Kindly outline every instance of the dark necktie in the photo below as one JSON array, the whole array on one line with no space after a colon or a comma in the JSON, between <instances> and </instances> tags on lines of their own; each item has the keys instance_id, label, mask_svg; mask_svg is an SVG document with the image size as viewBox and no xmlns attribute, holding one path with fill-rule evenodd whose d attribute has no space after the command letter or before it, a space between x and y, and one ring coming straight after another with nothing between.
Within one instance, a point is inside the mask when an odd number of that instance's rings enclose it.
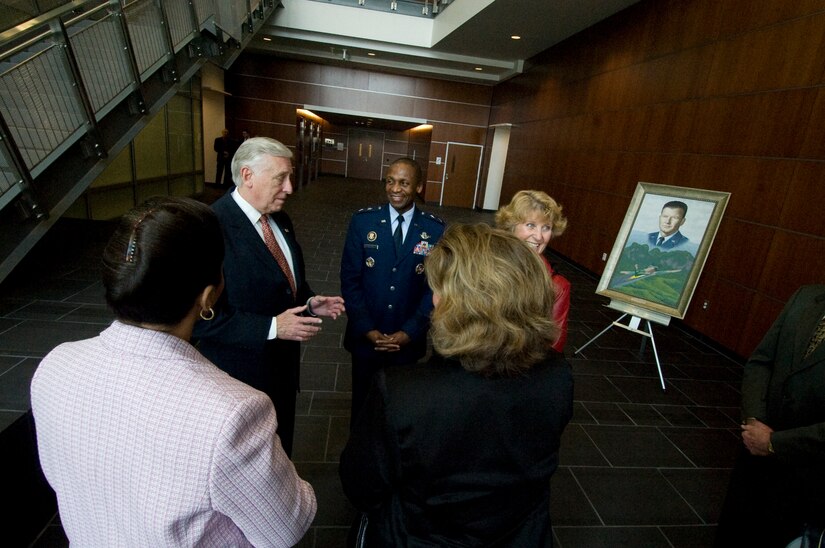
<instances>
[{"instance_id":1,"label":"dark necktie","mask_svg":"<svg viewBox=\"0 0 825 548\"><path fill-rule=\"evenodd\" d=\"M262 215L260 220L265 243L267 247L286 277L288 281L293 294L293 299L297 298L297 291L295 279L284 254L276 239L272 229L269 224L267 215Z\"/></svg>"},{"instance_id":2,"label":"dark necktie","mask_svg":"<svg viewBox=\"0 0 825 548\"><path fill-rule=\"evenodd\" d=\"M657 247L662 245L664 241L664 237L663 236L659 236L659 237L656 244Z\"/></svg>"},{"instance_id":3,"label":"dark necktie","mask_svg":"<svg viewBox=\"0 0 825 548\"><path fill-rule=\"evenodd\" d=\"M404 220L403 216L399 215L397 219L397 226L394 232L393 236L396 248L396 252L400 252L402 246L403 240L403 228L402 228Z\"/></svg>"},{"instance_id":4,"label":"dark necktie","mask_svg":"<svg viewBox=\"0 0 825 548\"><path fill-rule=\"evenodd\" d=\"M807 358L819 345L825 338L825 316L820 321L810 341L804 357Z\"/></svg>"}]
</instances>

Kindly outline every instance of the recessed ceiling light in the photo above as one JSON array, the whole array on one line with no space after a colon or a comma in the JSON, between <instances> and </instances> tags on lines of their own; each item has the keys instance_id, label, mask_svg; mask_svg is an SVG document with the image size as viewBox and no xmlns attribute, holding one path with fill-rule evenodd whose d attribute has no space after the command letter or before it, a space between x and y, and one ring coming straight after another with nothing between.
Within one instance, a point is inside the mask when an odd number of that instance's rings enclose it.
<instances>
[{"instance_id":1,"label":"recessed ceiling light","mask_svg":"<svg viewBox=\"0 0 825 548\"><path fill-rule=\"evenodd\" d=\"M375 56L377 55L373 52L368 52L367 55L370 56Z\"/></svg>"},{"instance_id":2,"label":"recessed ceiling light","mask_svg":"<svg viewBox=\"0 0 825 548\"><path fill-rule=\"evenodd\" d=\"M263 37L263 38L264 41L268 41L269 42L273 40L269 37Z\"/></svg>"},{"instance_id":3,"label":"recessed ceiling light","mask_svg":"<svg viewBox=\"0 0 825 548\"><path fill-rule=\"evenodd\" d=\"M483 71L483 68L481 67L475 67L475 70L478 71Z\"/></svg>"},{"instance_id":4,"label":"recessed ceiling light","mask_svg":"<svg viewBox=\"0 0 825 548\"><path fill-rule=\"evenodd\" d=\"M511 39L516 40L520 40L521 38L521 36L517 35L511 35Z\"/></svg>"}]
</instances>

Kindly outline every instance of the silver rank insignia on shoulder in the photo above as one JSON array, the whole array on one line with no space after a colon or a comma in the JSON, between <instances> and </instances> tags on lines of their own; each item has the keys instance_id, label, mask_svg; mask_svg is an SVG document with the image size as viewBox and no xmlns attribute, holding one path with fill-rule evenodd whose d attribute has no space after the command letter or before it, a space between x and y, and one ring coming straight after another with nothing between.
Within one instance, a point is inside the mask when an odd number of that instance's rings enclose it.
<instances>
[{"instance_id":1,"label":"silver rank insignia on shoulder","mask_svg":"<svg viewBox=\"0 0 825 548\"><path fill-rule=\"evenodd\" d=\"M419 263L416 267L415 270L416 274L420 274L419 275L423 273L425 269L425 267L423 263Z\"/></svg>"},{"instance_id":2,"label":"silver rank insignia on shoulder","mask_svg":"<svg viewBox=\"0 0 825 548\"><path fill-rule=\"evenodd\" d=\"M372 257L368 257L365 262L367 267L370 268L374 267L375 263L375 261Z\"/></svg>"},{"instance_id":3,"label":"silver rank insignia on shoulder","mask_svg":"<svg viewBox=\"0 0 825 548\"><path fill-rule=\"evenodd\" d=\"M425 240L430 238L431 236L425 231L420 234L420 237Z\"/></svg>"},{"instance_id":4,"label":"silver rank insignia on shoulder","mask_svg":"<svg viewBox=\"0 0 825 548\"><path fill-rule=\"evenodd\" d=\"M367 235L367 239L371 242L376 240L377 238L377 233L374 231L370 231Z\"/></svg>"}]
</instances>

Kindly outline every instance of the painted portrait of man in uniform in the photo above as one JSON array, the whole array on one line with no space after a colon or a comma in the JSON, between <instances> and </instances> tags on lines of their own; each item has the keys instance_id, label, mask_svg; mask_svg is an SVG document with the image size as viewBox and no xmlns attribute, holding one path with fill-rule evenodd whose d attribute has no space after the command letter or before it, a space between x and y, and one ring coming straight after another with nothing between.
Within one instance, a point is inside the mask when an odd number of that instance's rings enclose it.
<instances>
[{"instance_id":1,"label":"painted portrait of man in uniform","mask_svg":"<svg viewBox=\"0 0 825 548\"><path fill-rule=\"evenodd\" d=\"M612 251L597 292L677 317L682 317L692 294L720 221L729 194L680 187L639 183Z\"/></svg>"}]
</instances>

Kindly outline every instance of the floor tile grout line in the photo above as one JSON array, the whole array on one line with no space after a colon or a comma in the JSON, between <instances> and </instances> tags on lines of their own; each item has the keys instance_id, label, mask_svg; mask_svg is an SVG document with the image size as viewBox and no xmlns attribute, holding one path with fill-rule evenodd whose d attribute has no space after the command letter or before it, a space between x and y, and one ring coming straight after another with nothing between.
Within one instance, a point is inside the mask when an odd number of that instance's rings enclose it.
<instances>
[{"instance_id":1,"label":"floor tile grout line","mask_svg":"<svg viewBox=\"0 0 825 548\"><path fill-rule=\"evenodd\" d=\"M660 427L656 427L660 434L665 437L672 446L689 462L696 468L699 468L695 462L669 437L666 433L662 431Z\"/></svg>"},{"instance_id":2,"label":"floor tile grout line","mask_svg":"<svg viewBox=\"0 0 825 548\"><path fill-rule=\"evenodd\" d=\"M596 506L591 499L581 482L572 469L568 469L570 473L588 504L589 504L595 515L601 524L601 526L606 526L605 522L598 510Z\"/></svg>"},{"instance_id":3,"label":"floor tile grout line","mask_svg":"<svg viewBox=\"0 0 825 548\"><path fill-rule=\"evenodd\" d=\"M707 524L700 514L693 506L684 496L677 486L672 483L662 472L660 468L656 470L663 479L679 496L690 509L703 524Z\"/></svg>"},{"instance_id":4,"label":"floor tile grout line","mask_svg":"<svg viewBox=\"0 0 825 548\"><path fill-rule=\"evenodd\" d=\"M615 468L611 461L608 457L602 450L587 430L587 429L582 426L579 426L584 433L587 438L593 445L604 460L608 464L608 468Z\"/></svg>"}]
</instances>

